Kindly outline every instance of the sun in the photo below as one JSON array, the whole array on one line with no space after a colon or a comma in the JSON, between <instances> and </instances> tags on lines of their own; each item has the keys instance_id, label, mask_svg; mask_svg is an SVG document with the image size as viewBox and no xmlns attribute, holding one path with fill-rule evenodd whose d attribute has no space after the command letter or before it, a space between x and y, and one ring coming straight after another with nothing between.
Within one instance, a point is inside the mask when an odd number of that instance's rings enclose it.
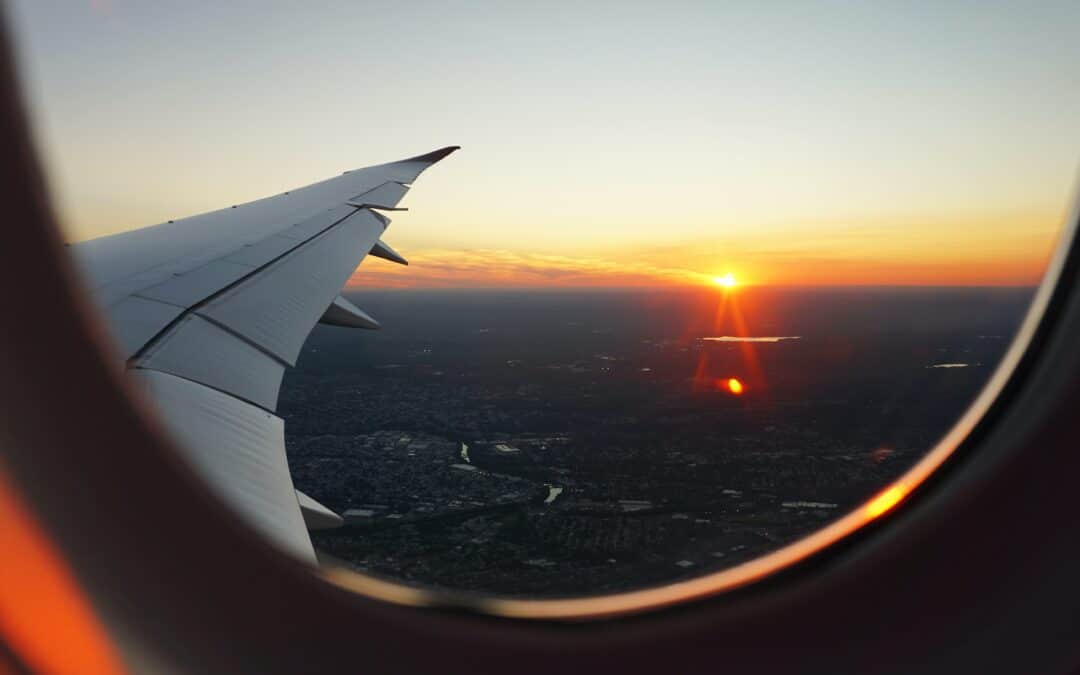
<instances>
[{"instance_id":1,"label":"sun","mask_svg":"<svg viewBox=\"0 0 1080 675\"><path fill-rule=\"evenodd\" d=\"M732 273L729 272L722 276L712 278L713 284L726 288L732 288L737 285L737 281Z\"/></svg>"}]
</instances>

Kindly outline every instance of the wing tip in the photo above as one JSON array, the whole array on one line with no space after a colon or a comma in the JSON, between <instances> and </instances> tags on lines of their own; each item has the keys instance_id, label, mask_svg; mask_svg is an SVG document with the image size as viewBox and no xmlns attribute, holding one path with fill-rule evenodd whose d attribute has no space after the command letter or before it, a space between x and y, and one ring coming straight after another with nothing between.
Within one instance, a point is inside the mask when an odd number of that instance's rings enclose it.
<instances>
[{"instance_id":1,"label":"wing tip","mask_svg":"<svg viewBox=\"0 0 1080 675\"><path fill-rule=\"evenodd\" d=\"M424 162L433 164L441 160L447 156L460 149L461 146L454 145L448 146L420 155L401 161L416 162Z\"/></svg>"}]
</instances>

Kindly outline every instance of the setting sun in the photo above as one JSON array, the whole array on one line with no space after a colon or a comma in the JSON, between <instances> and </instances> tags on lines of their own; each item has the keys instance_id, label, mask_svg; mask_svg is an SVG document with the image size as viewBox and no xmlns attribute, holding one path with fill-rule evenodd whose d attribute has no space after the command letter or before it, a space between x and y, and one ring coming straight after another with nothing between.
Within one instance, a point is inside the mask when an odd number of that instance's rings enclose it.
<instances>
[{"instance_id":1,"label":"setting sun","mask_svg":"<svg viewBox=\"0 0 1080 675\"><path fill-rule=\"evenodd\" d=\"M730 288L736 286L737 282L733 274L729 272L722 276L716 277L713 278L713 283L721 287Z\"/></svg>"}]
</instances>

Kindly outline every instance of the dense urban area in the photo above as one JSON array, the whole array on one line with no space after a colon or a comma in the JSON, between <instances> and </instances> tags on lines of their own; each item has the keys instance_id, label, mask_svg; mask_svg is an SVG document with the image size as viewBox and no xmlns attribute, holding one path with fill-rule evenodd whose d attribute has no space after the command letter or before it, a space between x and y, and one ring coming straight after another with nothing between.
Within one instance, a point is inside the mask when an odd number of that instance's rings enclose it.
<instances>
[{"instance_id":1,"label":"dense urban area","mask_svg":"<svg viewBox=\"0 0 1080 675\"><path fill-rule=\"evenodd\" d=\"M1030 289L866 289L779 291L741 289L737 292L583 291L579 292L395 291L357 293L349 297L386 326L375 333L322 327L313 332L297 369L287 376L279 408L286 419L288 456L296 486L344 516L345 526L312 534L324 562L419 585L521 596L592 594L631 589L723 569L782 546L852 509L912 465L953 423L995 367L1027 305Z\"/></svg>"}]
</instances>

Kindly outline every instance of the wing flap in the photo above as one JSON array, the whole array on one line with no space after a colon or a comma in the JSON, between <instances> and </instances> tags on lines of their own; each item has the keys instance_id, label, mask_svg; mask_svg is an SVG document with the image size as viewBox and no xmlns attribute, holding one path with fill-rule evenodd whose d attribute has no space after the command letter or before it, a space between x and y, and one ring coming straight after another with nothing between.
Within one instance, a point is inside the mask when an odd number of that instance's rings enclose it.
<instances>
[{"instance_id":1,"label":"wing flap","mask_svg":"<svg viewBox=\"0 0 1080 675\"><path fill-rule=\"evenodd\" d=\"M200 384L164 373L148 370L132 370L131 376L140 390L152 400L162 422L184 449L194 468L205 477L219 495L259 530L280 546L305 560L315 563L314 552L303 521L285 453L283 420L257 407Z\"/></svg>"},{"instance_id":2,"label":"wing flap","mask_svg":"<svg viewBox=\"0 0 1080 675\"><path fill-rule=\"evenodd\" d=\"M135 366L169 373L198 382L233 395L268 410L275 410L285 364L197 314L188 314L150 347L136 362Z\"/></svg>"},{"instance_id":3,"label":"wing flap","mask_svg":"<svg viewBox=\"0 0 1080 675\"><path fill-rule=\"evenodd\" d=\"M367 210L359 210L338 225L215 298L196 311L241 335L290 365L294 365L307 335L336 297L362 258L378 239L383 230L382 223Z\"/></svg>"}]
</instances>

